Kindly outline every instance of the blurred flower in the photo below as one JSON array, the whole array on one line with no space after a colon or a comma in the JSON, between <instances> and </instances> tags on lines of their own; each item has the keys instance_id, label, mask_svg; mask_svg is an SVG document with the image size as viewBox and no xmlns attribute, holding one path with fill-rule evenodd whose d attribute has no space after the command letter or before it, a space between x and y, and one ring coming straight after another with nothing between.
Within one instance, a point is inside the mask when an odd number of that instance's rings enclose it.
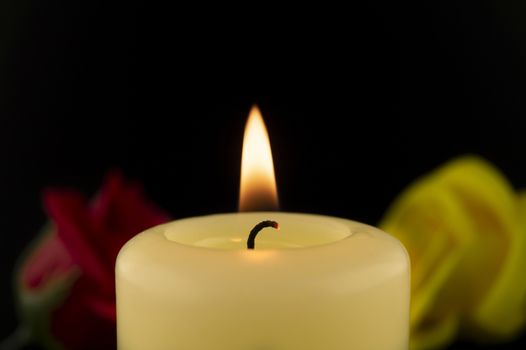
<instances>
[{"instance_id":1,"label":"blurred flower","mask_svg":"<svg viewBox=\"0 0 526 350\"><path fill-rule=\"evenodd\" d=\"M520 213L526 213L526 194L516 195L505 177L494 167L483 159L473 156L467 156L456 159L412 184L395 201L387 212L381 224L383 229L399 238L407 248L411 258L412 275L411 322L411 349L436 349L445 347L459 334L466 338L481 342L495 342L509 340L521 330L525 323L526 312L524 305L526 294L526 279L522 270L526 264L526 219Z\"/></svg>"},{"instance_id":2,"label":"blurred flower","mask_svg":"<svg viewBox=\"0 0 526 350\"><path fill-rule=\"evenodd\" d=\"M114 172L108 175L98 196L90 203L80 192L69 190L46 190L43 197L45 208L50 218L50 222L22 259L16 273L16 287L20 317L24 333L48 349L112 349L116 348L114 269L115 259L122 245L136 234L152 226L165 222L168 217L145 197L137 184L125 182L120 173Z\"/></svg>"}]
</instances>

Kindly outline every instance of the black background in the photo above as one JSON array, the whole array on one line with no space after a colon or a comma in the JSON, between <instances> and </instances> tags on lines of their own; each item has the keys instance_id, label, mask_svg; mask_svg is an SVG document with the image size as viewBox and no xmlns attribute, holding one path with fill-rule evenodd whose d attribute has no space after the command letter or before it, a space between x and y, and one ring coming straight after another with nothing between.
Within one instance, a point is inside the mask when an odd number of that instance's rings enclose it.
<instances>
[{"instance_id":1,"label":"black background","mask_svg":"<svg viewBox=\"0 0 526 350\"><path fill-rule=\"evenodd\" d=\"M47 186L72 186L92 195L108 169L121 168L128 177L142 181L151 198L176 218L236 210L243 126L251 104L259 103L266 120L272 143L282 210L319 213L351 218L375 225L393 198L412 180L457 155L476 152L500 167L516 188L526 187L524 158L526 147L526 7L520 3L491 2L415 5L374 2L353 4L349 9L302 5L292 8L261 4L212 7L201 3L197 8L130 2L124 5L92 1L67 3L14 1L0 3L0 255L2 337L10 333L16 325L9 282L15 259L45 221L40 201L40 191Z\"/></svg>"}]
</instances>

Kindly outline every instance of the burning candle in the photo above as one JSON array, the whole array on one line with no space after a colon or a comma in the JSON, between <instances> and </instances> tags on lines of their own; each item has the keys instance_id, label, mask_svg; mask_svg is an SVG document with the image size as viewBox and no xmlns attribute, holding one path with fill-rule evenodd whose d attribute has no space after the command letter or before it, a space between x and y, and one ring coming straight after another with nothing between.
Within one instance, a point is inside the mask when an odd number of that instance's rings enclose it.
<instances>
[{"instance_id":1,"label":"burning candle","mask_svg":"<svg viewBox=\"0 0 526 350\"><path fill-rule=\"evenodd\" d=\"M250 210L277 209L277 195L268 136L258 109L253 107L247 125L243 150L240 201L240 210L249 212L205 216L179 220L152 228L136 236L123 247L117 259L116 274L118 346L120 350L288 350L407 349L409 330L409 261L405 249L396 239L374 227L344 219L317 215Z\"/></svg>"}]
</instances>

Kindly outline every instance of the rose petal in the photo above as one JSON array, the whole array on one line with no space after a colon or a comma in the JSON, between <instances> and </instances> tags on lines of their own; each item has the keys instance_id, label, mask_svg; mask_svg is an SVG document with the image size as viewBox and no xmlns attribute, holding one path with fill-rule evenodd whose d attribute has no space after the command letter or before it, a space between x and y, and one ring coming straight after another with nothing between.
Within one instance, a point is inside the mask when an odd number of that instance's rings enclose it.
<instances>
[{"instance_id":1,"label":"rose petal","mask_svg":"<svg viewBox=\"0 0 526 350\"><path fill-rule=\"evenodd\" d=\"M113 272L105 266L102 259L98 245L101 243L96 240L97 235L93 231L89 216L87 214L87 203L85 199L81 194L72 191L56 190L54 191L48 190L44 192L44 200L45 206L56 228L59 237L76 263L80 266L83 272L102 285L112 285L113 281Z\"/></svg>"},{"instance_id":2,"label":"rose petal","mask_svg":"<svg viewBox=\"0 0 526 350\"><path fill-rule=\"evenodd\" d=\"M522 192L519 196L517 208L517 218L518 224L516 228L516 234L510 243L509 250L501 269L490 290L484 302L480 304L473 314L472 319L477 328L468 330L471 337L480 337L481 333L479 327L484 327L484 331L488 334L484 337L492 341L498 340L503 341L507 341L513 338L523 329L526 322L526 312L523 311L526 304L526 278L524 278L524 269L526 265L526 192Z\"/></svg>"},{"instance_id":3,"label":"rose petal","mask_svg":"<svg viewBox=\"0 0 526 350\"><path fill-rule=\"evenodd\" d=\"M449 315L441 316L437 318L430 316L422 323L418 329L411 334L410 345L410 350L422 350L441 349L445 348L452 343L459 327L459 321L458 317L450 313Z\"/></svg>"},{"instance_id":4,"label":"rose petal","mask_svg":"<svg viewBox=\"0 0 526 350\"><path fill-rule=\"evenodd\" d=\"M458 319L464 334L479 341L492 340L507 340L517 334L524 325L526 316L523 310L526 294L526 281L523 277L523 269L526 263L526 216L517 212L517 201L512 189L504 176L489 163L477 157L469 156L456 159L414 184L400 196L390 209L382 225L385 230L398 236L406 246L411 257L413 271L411 320L412 324L412 338L421 340L411 342L418 348L433 348L435 334L439 334L438 340L443 341L447 338L444 334L456 334L447 318ZM526 194L523 202L519 202L520 210L526 211ZM449 332L441 332L442 325L447 328ZM448 247L457 253L446 252Z\"/></svg>"},{"instance_id":5,"label":"rose petal","mask_svg":"<svg viewBox=\"0 0 526 350\"><path fill-rule=\"evenodd\" d=\"M56 279L68 274L75 266L73 261L70 255L58 237L52 227L47 227L41 237L38 239L36 244L32 247L19 272L21 274L20 278L24 288L33 289L38 289L43 287L51 280Z\"/></svg>"},{"instance_id":6,"label":"rose petal","mask_svg":"<svg viewBox=\"0 0 526 350\"><path fill-rule=\"evenodd\" d=\"M105 241L108 248L103 251L105 266L114 266L115 260L118 252L123 245L132 237L150 227L166 222L168 217L150 202L146 200L141 188L136 184L129 182L125 182L120 172L115 171L108 174L101 191L91 206L91 215L97 234Z\"/></svg>"},{"instance_id":7,"label":"rose petal","mask_svg":"<svg viewBox=\"0 0 526 350\"><path fill-rule=\"evenodd\" d=\"M411 268L412 272L411 285L412 292L411 305L411 323L413 328L417 327L426 315L430 313L435 306L436 300L449 276L453 273L473 236L472 227L465 211L459 206L451 192L435 185L432 179L425 178L412 185L400 195L390 208L380 226L386 231L397 237L406 247L411 258Z\"/></svg>"},{"instance_id":8,"label":"rose petal","mask_svg":"<svg viewBox=\"0 0 526 350\"><path fill-rule=\"evenodd\" d=\"M124 181L120 172L112 172L107 176L98 196L90 203L77 191L47 190L43 193L45 206L57 232L56 236L75 264L80 268L81 275L75 275L76 279L69 292L54 311L51 317L52 338L45 332L40 332L40 339L57 340L67 349L115 349L115 287L114 268L116 256L124 243L136 234L152 226L165 222L168 217L145 198L139 185ZM39 271L42 276L48 271Z\"/></svg>"},{"instance_id":9,"label":"rose petal","mask_svg":"<svg viewBox=\"0 0 526 350\"><path fill-rule=\"evenodd\" d=\"M438 305L452 304L465 315L463 326L465 333L476 339L482 340L492 334L499 337L509 337L516 333L524 323L523 302L514 302L517 289L524 290L525 284L523 276L524 236L518 231L516 205L516 198L512 188L506 179L495 167L478 157L464 157L449 163L437 175L441 185L450 188L458 198L458 202L467 210L475 228L477 236L464 256L457 270L448 283L448 287L442 296L444 301L439 301Z\"/></svg>"},{"instance_id":10,"label":"rose petal","mask_svg":"<svg viewBox=\"0 0 526 350\"><path fill-rule=\"evenodd\" d=\"M64 301L62 305L54 311L51 320L51 331L55 338L59 340L62 345L65 349L85 350L98 349L116 349L116 341L115 318L99 312L99 310L94 309L91 301L93 297L92 291L93 287L92 282L87 279L79 279L72 288L69 295Z\"/></svg>"}]
</instances>

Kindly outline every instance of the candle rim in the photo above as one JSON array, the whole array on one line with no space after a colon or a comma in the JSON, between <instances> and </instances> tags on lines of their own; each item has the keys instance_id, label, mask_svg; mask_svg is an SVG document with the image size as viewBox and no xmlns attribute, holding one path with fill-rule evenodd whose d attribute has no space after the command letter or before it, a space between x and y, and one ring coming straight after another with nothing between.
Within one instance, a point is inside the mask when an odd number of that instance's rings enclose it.
<instances>
[{"instance_id":1,"label":"candle rim","mask_svg":"<svg viewBox=\"0 0 526 350\"><path fill-rule=\"evenodd\" d=\"M179 239L174 238L174 233L166 230L176 222L182 222L197 219L211 219L220 217L235 216L248 216L252 215L256 216L255 221L257 223L258 218L269 218L273 217L279 220L276 216L286 216L298 218L305 217L309 219L322 219L332 224L336 223L340 226L340 230L346 230L345 235L340 233L340 237L330 239L326 242L297 247L285 247L285 243L280 248L272 248L264 247L265 239L261 239L258 249L253 250L254 254L260 251L277 251L282 252L303 251L309 249L316 249L337 244L359 234L370 234L373 232L379 232L386 234L378 228L359 222L344 218L326 215L315 214L296 212L245 212L241 213L217 213L178 219L149 229L148 231L155 229L158 235L171 244L183 248L230 253L246 250L246 237L244 232L240 239L239 249L229 249L195 245L197 244L187 243ZM268 237L276 234L274 232L270 232ZM280 232L278 235L287 234ZM249 234L247 229L246 235ZM392 237L394 241L398 241Z\"/></svg>"},{"instance_id":2,"label":"candle rim","mask_svg":"<svg viewBox=\"0 0 526 350\"><path fill-rule=\"evenodd\" d=\"M258 238L258 248L254 251L269 251L274 250L278 251L299 250L335 243L352 235L353 233L348 226L341 222L339 218L316 214L286 212L264 211L259 211L255 212L225 213L218 213L180 219L170 222L163 231L163 237L172 243L193 248L222 251L234 251L246 250L246 240L252 226L260 221L273 219L280 220L285 220L285 226L292 220L294 224L303 224L305 219L307 220L320 219L326 222L323 229L319 231L310 230L311 236L313 233L324 242L313 243L295 242L292 236L287 236L287 233L282 231L278 233L270 232ZM225 228L217 230L222 233L215 237L210 233L211 237L205 238L216 238L222 240L238 238L239 248L224 248L200 245L195 242L191 243L187 242L184 237L177 237L179 232L174 231L174 224L190 224L195 220L199 220L199 224L202 225L204 220L210 223L217 219L226 219L246 221L247 218L254 217L247 224L247 230L234 233L230 236L224 234ZM236 222L219 222L223 226L236 225ZM275 247L265 247L270 241L274 241ZM334 229L334 223L338 225L338 230ZM207 236L204 232L200 231L199 234ZM298 236L298 232L294 232L294 236ZM333 226L332 230L329 229L330 224ZM314 222L315 225L319 225L319 222ZM238 222L241 225L245 222ZM185 232L187 235L187 227ZM305 234L304 230L301 234Z\"/></svg>"}]
</instances>

